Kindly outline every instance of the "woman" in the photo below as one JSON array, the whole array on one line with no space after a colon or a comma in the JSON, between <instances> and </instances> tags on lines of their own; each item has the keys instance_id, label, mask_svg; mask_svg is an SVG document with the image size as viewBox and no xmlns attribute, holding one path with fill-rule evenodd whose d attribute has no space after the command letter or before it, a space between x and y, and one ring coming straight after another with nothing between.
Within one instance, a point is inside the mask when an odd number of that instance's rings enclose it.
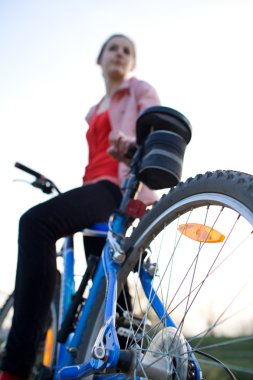
<instances>
[{"instance_id":1,"label":"woman","mask_svg":"<svg viewBox=\"0 0 253 380\"><path fill-rule=\"evenodd\" d=\"M35 358L41 335L53 295L56 279L55 243L61 237L72 234L96 223L106 221L112 212L119 206L121 198L120 184L127 174L128 169L125 163L125 155L129 146L135 139L135 123L138 116L144 109L160 103L156 91L148 84L135 78L128 79L129 73L134 69L136 56L134 44L128 37L119 34L109 37L102 47L96 62L101 66L106 92L101 101L90 110L87 116L88 127L87 138L89 149L89 161L83 178L84 186L67 192L36 206L29 210L21 217L19 227L19 247L16 277L14 314L13 321L6 347L6 353L1 366L0 380L12 380L27 379L30 374ZM156 198L155 194L144 185L138 196L147 204L152 203Z\"/></svg>"}]
</instances>

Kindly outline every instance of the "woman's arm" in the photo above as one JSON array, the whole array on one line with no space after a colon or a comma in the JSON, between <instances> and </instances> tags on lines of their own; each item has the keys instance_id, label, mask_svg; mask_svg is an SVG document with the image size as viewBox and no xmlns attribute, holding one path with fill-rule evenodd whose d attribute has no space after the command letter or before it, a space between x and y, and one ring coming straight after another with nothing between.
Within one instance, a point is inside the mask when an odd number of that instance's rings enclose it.
<instances>
[{"instance_id":1,"label":"woman's arm","mask_svg":"<svg viewBox=\"0 0 253 380\"><path fill-rule=\"evenodd\" d=\"M133 109L137 110L137 117L146 109L152 106L160 105L160 100L158 95L155 89L148 82L137 80L139 81L133 82L130 93L134 102L131 103ZM110 133L109 140L110 146L108 150L109 154L116 159L129 165L130 161L125 156L131 144L135 143L136 137L131 136L131 137L120 129L115 129ZM135 124L136 120L136 116L131 122ZM128 112L132 112L131 107Z\"/></svg>"},{"instance_id":2,"label":"woman's arm","mask_svg":"<svg viewBox=\"0 0 253 380\"><path fill-rule=\"evenodd\" d=\"M135 97L137 105L137 107L139 115L146 109L150 107L156 106L161 104L160 98L159 97L155 88L148 83L144 81L138 81L135 86Z\"/></svg>"}]
</instances>

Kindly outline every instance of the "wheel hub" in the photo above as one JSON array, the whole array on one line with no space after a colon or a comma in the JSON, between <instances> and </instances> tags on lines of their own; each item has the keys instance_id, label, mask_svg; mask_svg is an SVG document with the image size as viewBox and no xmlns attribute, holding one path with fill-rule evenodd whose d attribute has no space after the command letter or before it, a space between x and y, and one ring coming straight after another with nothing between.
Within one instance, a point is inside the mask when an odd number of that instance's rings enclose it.
<instances>
[{"instance_id":1,"label":"wheel hub","mask_svg":"<svg viewBox=\"0 0 253 380\"><path fill-rule=\"evenodd\" d=\"M185 339L182 334L178 333L176 328L172 327L167 327L158 332L152 340L145 355L143 357L140 367L143 367L149 379L155 379L159 378L161 380L174 379L187 380L188 372L188 366L189 358Z\"/></svg>"}]
</instances>

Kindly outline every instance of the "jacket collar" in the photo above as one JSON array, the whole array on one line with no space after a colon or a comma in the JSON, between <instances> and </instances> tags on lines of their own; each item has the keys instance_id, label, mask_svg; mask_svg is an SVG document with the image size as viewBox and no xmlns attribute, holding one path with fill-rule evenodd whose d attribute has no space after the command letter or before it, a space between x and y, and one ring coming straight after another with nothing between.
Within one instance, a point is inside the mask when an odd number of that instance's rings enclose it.
<instances>
[{"instance_id":1,"label":"jacket collar","mask_svg":"<svg viewBox=\"0 0 253 380\"><path fill-rule=\"evenodd\" d=\"M118 92L124 90L129 90L133 82L134 82L138 79L136 77L132 77L128 79L127 79L120 84L120 85L114 93L113 95Z\"/></svg>"},{"instance_id":2,"label":"jacket collar","mask_svg":"<svg viewBox=\"0 0 253 380\"><path fill-rule=\"evenodd\" d=\"M116 96L114 95L122 91L130 91L130 87L131 88L133 83L137 81L137 79L136 77L132 77L121 83L121 84L117 89L112 96ZM85 118L88 123L90 119L91 119L99 104L102 100L104 98L102 98L99 103L92 107L91 108Z\"/></svg>"}]
</instances>

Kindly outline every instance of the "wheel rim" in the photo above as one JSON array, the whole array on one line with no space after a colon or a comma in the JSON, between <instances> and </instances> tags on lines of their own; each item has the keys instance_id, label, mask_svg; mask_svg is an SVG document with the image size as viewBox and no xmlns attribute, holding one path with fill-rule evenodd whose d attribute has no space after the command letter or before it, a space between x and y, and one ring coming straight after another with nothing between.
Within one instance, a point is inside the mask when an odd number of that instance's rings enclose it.
<instances>
[{"instance_id":1,"label":"wheel rim","mask_svg":"<svg viewBox=\"0 0 253 380\"><path fill-rule=\"evenodd\" d=\"M153 282L153 286L170 312L178 327L178 332L186 337L194 352L203 350L211 355L218 357L239 376L243 373L249 373L249 379L253 372L252 356L247 360L241 360L238 353L242 350L246 356L250 354L245 347L252 344L252 335L253 307L251 300L253 285L253 256L251 252L253 240L252 228L253 222L252 212L240 202L228 196L211 193L205 193L192 196L178 202L166 210L151 223L135 242L132 255L142 252L148 253L150 261L155 263L156 274ZM130 324L131 336L126 343L126 347L148 345L163 327L161 322L156 318L150 305L145 302L138 280L138 269L136 274L132 275L131 282L135 284L132 294L135 303L133 313L144 317L137 332L143 331L143 337L141 341L132 337L136 332L136 328ZM178 231L178 225L192 222L202 223L222 232L225 236L225 241L213 244L202 242L194 241ZM211 379L217 379L225 371L222 366L208 359L199 358L199 362L203 368L204 378ZM152 327L148 335L146 327L146 321L152 319ZM190 370L186 379L193 378Z\"/></svg>"}]
</instances>

